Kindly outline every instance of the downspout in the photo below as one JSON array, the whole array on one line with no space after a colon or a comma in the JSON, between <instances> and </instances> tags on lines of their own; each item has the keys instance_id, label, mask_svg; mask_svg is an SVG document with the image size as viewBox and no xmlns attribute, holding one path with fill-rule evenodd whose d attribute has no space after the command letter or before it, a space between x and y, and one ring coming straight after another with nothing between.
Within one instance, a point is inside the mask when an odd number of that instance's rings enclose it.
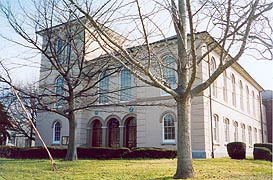
<instances>
[{"instance_id":1,"label":"downspout","mask_svg":"<svg viewBox=\"0 0 273 180\"><path fill-rule=\"evenodd\" d=\"M260 97L259 101L260 107L260 111L261 125L261 132L262 130L261 134L262 138L262 143L264 143L264 138L263 131L264 133L263 126L263 116L262 101L262 91L259 91L259 97Z\"/></svg>"},{"instance_id":2,"label":"downspout","mask_svg":"<svg viewBox=\"0 0 273 180\"><path fill-rule=\"evenodd\" d=\"M211 133L211 157L214 158L214 147L213 132L213 118L212 107L211 88L211 84L209 87L209 102L210 106L208 107L210 107L209 112L210 110L209 114L210 112L210 121L211 129L210 127ZM211 74L210 69L210 57L208 53L208 62L207 60L208 66L208 70L209 78ZM207 50L208 52L208 48L207 46Z\"/></svg>"}]
</instances>

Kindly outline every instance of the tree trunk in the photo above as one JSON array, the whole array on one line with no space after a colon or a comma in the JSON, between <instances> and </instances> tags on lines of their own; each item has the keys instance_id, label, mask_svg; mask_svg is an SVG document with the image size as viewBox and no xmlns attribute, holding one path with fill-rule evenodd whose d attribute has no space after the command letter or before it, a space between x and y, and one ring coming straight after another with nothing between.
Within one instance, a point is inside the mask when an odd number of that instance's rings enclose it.
<instances>
[{"instance_id":1,"label":"tree trunk","mask_svg":"<svg viewBox=\"0 0 273 180\"><path fill-rule=\"evenodd\" d=\"M74 112L70 112L69 115L69 141L68 145L67 152L65 159L65 160L70 161L76 160L78 159L77 154L77 150L76 137L76 133L77 123L75 117Z\"/></svg>"},{"instance_id":2,"label":"tree trunk","mask_svg":"<svg viewBox=\"0 0 273 180\"><path fill-rule=\"evenodd\" d=\"M184 178L182 179L190 178L194 177L194 171L192 163L192 159L191 138L191 127L190 123L191 107L191 101L190 97L186 97L188 98L184 98L176 99L177 105L178 128L177 133L178 138L177 139L177 169L174 178L177 179Z\"/></svg>"}]
</instances>

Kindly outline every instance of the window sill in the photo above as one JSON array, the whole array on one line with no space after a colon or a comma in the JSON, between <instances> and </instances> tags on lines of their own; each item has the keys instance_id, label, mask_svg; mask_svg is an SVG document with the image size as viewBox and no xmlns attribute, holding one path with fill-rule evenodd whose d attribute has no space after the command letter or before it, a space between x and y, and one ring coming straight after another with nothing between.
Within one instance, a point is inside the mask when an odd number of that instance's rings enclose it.
<instances>
[{"instance_id":1,"label":"window sill","mask_svg":"<svg viewBox=\"0 0 273 180\"><path fill-rule=\"evenodd\" d=\"M161 145L176 145L176 142L162 142Z\"/></svg>"},{"instance_id":2,"label":"window sill","mask_svg":"<svg viewBox=\"0 0 273 180\"><path fill-rule=\"evenodd\" d=\"M220 143L216 142L217 143L213 143L214 146L220 146Z\"/></svg>"},{"instance_id":3,"label":"window sill","mask_svg":"<svg viewBox=\"0 0 273 180\"><path fill-rule=\"evenodd\" d=\"M60 143L53 143L52 146L60 146Z\"/></svg>"}]
</instances>

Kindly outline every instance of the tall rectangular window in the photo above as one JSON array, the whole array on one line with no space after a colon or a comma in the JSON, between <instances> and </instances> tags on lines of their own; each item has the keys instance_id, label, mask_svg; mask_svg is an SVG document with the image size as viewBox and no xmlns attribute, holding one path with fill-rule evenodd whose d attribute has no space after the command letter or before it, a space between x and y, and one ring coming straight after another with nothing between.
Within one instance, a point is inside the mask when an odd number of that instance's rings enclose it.
<instances>
[{"instance_id":1,"label":"tall rectangular window","mask_svg":"<svg viewBox=\"0 0 273 180\"><path fill-rule=\"evenodd\" d=\"M227 89L227 75L225 70L223 73L223 98L225 102L228 102Z\"/></svg>"},{"instance_id":2,"label":"tall rectangular window","mask_svg":"<svg viewBox=\"0 0 273 180\"><path fill-rule=\"evenodd\" d=\"M130 101L131 99L131 74L127 69L123 69L121 72L120 81L120 101Z\"/></svg>"},{"instance_id":3,"label":"tall rectangular window","mask_svg":"<svg viewBox=\"0 0 273 180\"><path fill-rule=\"evenodd\" d=\"M241 110L244 110L244 103L243 90L243 85L241 79L240 81L240 106Z\"/></svg>"},{"instance_id":4,"label":"tall rectangular window","mask_svg":"<svg viewBox=\"0 0 273 180\"><path fill-rule=\"evenodd\" d=\"M232 105L236 107L236 83L234 75L232 74L231 78L232 82Z\"/></svg>"},{"instance_id":5,"label":"tall rectangular window","mask_svg":"<svg viewBox=\"0 0 273 180\"><path fill-rule=\"evenodd\" d=\"M63 59L62 60L63 46L63 40L59 39L57 42L57 59L58 63L62 63Z\"/></svg>"},{"instance_id":6,"label":"tall rectangular window","mask_svg":"<svg viewBox=\"0 0 273 180\"><path fill-rule=\"evenodd\" d=\"M108 103L109 99L108 100L109 84L109 78L107 74L107 72L103 72L105 73L101 73L99 77L99 91L98 89L99 97L99 103L102 104Z\"/></svg>"},{"instance_id":7,"label":"tall rectangular window","mask_svg":"<svg viewBox=\"0 0 273 180\"><path fill-rule=\"evenodd\" d=\"M170 56L167 57L163 59L163 65L162 63L163 69L162 67L163 74L163 78L170 88L175 89L177 87L176 70L175 72L176 66L176 62L174 58ZM168 94L164 91L163 93L162 91L162 95L166 95Z\"/></svg>"},{"instance_id":8,"label":"tall rectangular window","mask_svg":"<svg viewBox=\"0 0 273 180\"><path fill-rule=\"evenodd\" d=\"M225 137L225 142L229 142L229 119L226 118L224 121L224 125Z\"/></svg>"},{"instance_id":9,"label":"tall rectangular window","mask_svg":"<svg viewBox=\"0 0 273 180\"><path fill-rule=\"evenodd\" d=\"M234 141L238 141L239 140L238 137L238 123L236 120L234 123Z\"/></svg>"},{"instance_id":10,"label":"tall rectangular window","mask_svg":"<svg viewBox=\"0 0 273 180\"><path fill-rule=\"evenodd\" d=\"M252 142L253 144L252 139L252 129L250 125L248 128L248 130L249 142L249 146L252 146Z\"/></svg>"},{"instance_id":11,"label":"tall rectangular window","mask_svg":"<svg viewBox=\"0 0 273 180\"><path fill-rule=\"evenodd\" d=\"M55 104L56 108L61 107L63 106L64 100L64 78L62 77L58 77L56 80L55 84L56 90L56 102Z\"/></svg>"},{"instance_id":12,"label":"tall rectangular window","mask_svg":"<svg viewBox=\"0 0 273 180\"><path fill-rule=\"evenodd\" d=\"M218 143L219 141L219 119L218 115L214 115L213 122L213 137L214 143Z\"/></svg>"},{"instance_id":13,"label":"tall rectangular window","mask_svg":"<svg viewBox=\"0 0 273 180\"><path fill-rule=\"evenodd\" d=\"M253 113L254 117L256 114L256 108L255 104L256 104L254 91L252 91L252 99Z\"/></svg>"},{"instance_id":14,"label":"tall rectangular window","mask_svg":"<svg viewBox=\"0 0 273 180\"><path fill-rule=\"evenodd\" d=\"M246 137L245 128L245 124L242 124L242 140L245 144L246 142Z\"/></svg>"}]
</instances>

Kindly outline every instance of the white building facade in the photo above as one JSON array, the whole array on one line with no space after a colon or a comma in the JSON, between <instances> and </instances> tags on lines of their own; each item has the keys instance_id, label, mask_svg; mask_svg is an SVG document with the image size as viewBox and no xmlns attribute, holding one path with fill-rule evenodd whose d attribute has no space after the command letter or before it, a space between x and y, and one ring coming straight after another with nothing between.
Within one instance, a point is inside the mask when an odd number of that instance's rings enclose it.
<instances>
[{"instance_id":1,"label":"white building facade","mask_svg":"<svg viewBox=\"0 0 273 180\"><path fill-rule=\"evenodd\" d=\"M77 145L84 147L147 147L176 148L177 132L177 126L176 107L175 102L172 97L160 89L146 85L133 76L127 69L122 70L102 80L98 85L98 90L117 90L115 94L108 95L104 94L99 95L97 105L87 110L76 111L77 127ZM262 109L260 93L263 89L237 62L220 75L217 79L211 86L198 96L193 98L192 103L191 119L192 153L194 158L206 158L227 156L226 146L228 142L241 141L246 143L248 156L253 153L253 144L259 142L266 142L266 134L264 134L266 123ZM43 112L38 112L37 123L37 127L46 144L50 146L66 146L68 142L68 131L69 127L67 119L55 113ZM219 64L219 55L216 50L210 53L199 65L195 85L206 80ZM159 56L165 61L171 62L173 58L171 54L164 50L165 46L160 42L154 43L154 47L158 49ZM172 71L166 69L167 78L175 84L176 76ZM52 75L46 78L47 83L49 81L58 88L58 81L57 77ZM204 45L197 49L197 54L202 55L207 44L203 41ZM41 68L40 80L47 76L46 70ZM175 48L176 42L176 37L169 39L169 40ZM42 60L43 67L46 66L47 59L43 55ZM41 80L40 85L40 89L45 88L45 84ZM37 146L41 145L39 141L35 141ZM115 106L110 105L115 101ZM204 36L200 32L199 37Z\"/></svg>"}]
</instances>

